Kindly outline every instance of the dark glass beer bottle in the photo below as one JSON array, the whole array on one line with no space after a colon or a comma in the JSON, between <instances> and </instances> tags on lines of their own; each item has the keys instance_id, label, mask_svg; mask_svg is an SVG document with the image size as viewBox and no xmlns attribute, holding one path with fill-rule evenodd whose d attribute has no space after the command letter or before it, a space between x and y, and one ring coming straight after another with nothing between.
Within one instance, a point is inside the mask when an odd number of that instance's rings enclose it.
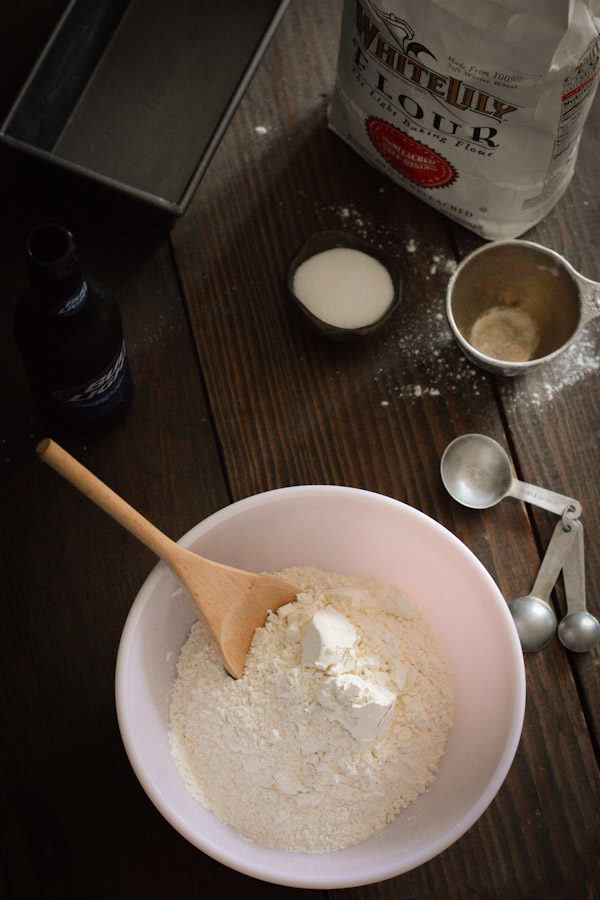
<instances>
[{"instance_id":1,"label":"dark glass beer bottle","mask_svg":"<svg viewBox=\"0 0 600 900\"><path fill-rule=\"evenodd\" d=\"M83 275L77 256L77 249L72 234L60 224L46 223L36 227L29 235L26 250L26 262L30 286L17 305L14 318L14 335L31 387L35 403L46 424L66 433L87 437L107 432L119 421L128 407L132 391L132 383L119 309L111 293L101 282Z\"/></svg>"}]
</instances>

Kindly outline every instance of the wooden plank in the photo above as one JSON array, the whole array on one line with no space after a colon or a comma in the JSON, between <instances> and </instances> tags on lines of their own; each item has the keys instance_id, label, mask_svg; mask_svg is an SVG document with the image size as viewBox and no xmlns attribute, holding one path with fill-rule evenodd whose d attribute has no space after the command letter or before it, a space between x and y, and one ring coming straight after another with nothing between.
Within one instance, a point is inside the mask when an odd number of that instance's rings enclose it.
<instances>
[{"instance_id":1,"label":"wooden plank","mask_svg":"<svg viewBox=\"0 0 600 900\"><path fill-rule=\"evenodd\" d=\"M152 554L37 460L33 447L46 430L37 420L11 336L11 310L24 284L23 240L32 216L51 216L73 228L88 272L104 279L119 296L135 382L134 403L124 423L112 434L92 444L70 441L67 448L175 539L201 519L230 500L214 439L165 230L141 229L109 200L87 192L81 185L24 163L0 213L3 238L0 249L6 301L0 311L3 338L1 467L3 511L1 522L3 617L0 639L2 666L1 719L3 723L0 833L4 868L11 898L36 898L191 896L201 882L217 894L232 882L230 873L180 838L148 801L126 758L115 718L113 678L119 637L132 600L156 561ZM25 174L33 199L21 209L18 196Z\"/></svg>"},{"instance_id":2,"label":"wooden plank","mask_svg":"<svg viewBox=\"0 0 600 900\"><path fill-rule=\"evenodd\" d=\"M557 360L517 379L497 378L497 387L505 414L517 472L523 479L580 499L584 510L582 518L585 531L588 605L591 612L600 618L600 561L598 548L600 535L600 448L598 439L600 419L599 379L600 367L600 330L596 319L588 324L571 347ZM584 129L575 175L564 195L546 218L522 237L556 250L586 277L600 281L600 269L595 249L600 239L600 193L597 189L597 163L600 134L600 107L595 103ZM600 647L596 647L591 653L569 655L575 681L569 688L572 695L579 690L596 757L600 760L600 720L596 712L600 706ZM533 509L532 516L541 551L546 546L555 523L552 515ZM566 608L562 586L560 581L554 596L558 617L564 615ZM457 242L463 254L473 247L472 237L457 231Z\"/></svg>"},{"instance_id":3,"label":"wooden plank","mask_svg":"<svg viewBox=\"0 0 600 900\"><path fill-rule=\"evenodd\" d=\"M600 324L598 319L587 325L572 347L552 365L538 369L519 386L503 385L503 399L521 466L549 487L561 485L562 491L581 500L584 512L582 518L585 531L588 604L591 612L600 618L600 394ZM553 212L526 237L560 252L586 277L600 281L600 266L595 248L600 241L600 192L597 186L598 150L600 139L600 107L596 101L585 128L574 179ZM570 656L575 676L584 691L590 726L597 751L600 746L600 646L588 654ZM536 516L536 521L545 541L549 526L541 516ZM565 613L564 597L559 592L558 615Z\"/></svg>"},{"instance_id":4,"label":"wooden plank","mask_svg":"<svg viewBox=\"0 0 600 900\"><path fill-rule=\"evenodd\" d=\"M447 221L367 167L326 128L326 105L334 75L338 15L326 19L315 4L293 4L187 216L174 228L173 240L211 403L235 497L272 487L305 482L347 483L396 496L436 517L470 545L510 599L529 588L540 557L525 509L512 501L482 513L461 509L444 495L436 464L447 442L462 431L481 431L503 440L503 427L494 380L466 364L452 341L442 313L445 285L453 265L455 231ZM597 875L591 849L599 833L595 827L583 835L583 822L595 823L598 771L564 655L557 648L527 660L530 697L522 743L514 766L495 803L459 844L431 863L397 881L350 893L353 897L442 895L463 898L467 890L482 896L587 895ZM389 250L405 272L405 304L387 331L360 345L336 346L313 339L292 317L283 286L286 265L300 243L314 231L332 226L357 232ZM563 763L570 753L580 767L576 779ZM545 686L558 697L550 709L545 703ZM564 831L551 825L564 816ZM562 744L551 740L557 728Z\"/></svg>"},{"instance_id":5,"label":"wooden plank","mask_svg":"<svg viewBox=\"0 0 600 900\"><path fill-rule=\"evenodd\" d=\"M443 522L470 545L510 598L530 586L552 518L542 513L531 519L514 500L482 513L461 509L446 496L439 481L436 462L447 442L462 430L484 431L503 441L505 418L520 474L562 490L571 482L584 493L591 599L596 595L597 399L586 381L568 385L539 412L532 389L523 400L464 363L443 319L443 293L455 254L479 243L366 167L326 128L325 107L333 79L341 1L327 19L318 3L294 3L191 209L172 234L195 343L191 345L164 226L97 191L4 155L0 159L3 193L1 261L6 295L16 297L21 284L20 247L33 216L68 216L92 270L119 290L137 386L132 412L118 433L93 445L69 448L173 537L228 500L271 487L315 481L356 484L404 499ZM161 819L136 782L122 749L114 715L112 675L120 630L132 598L154 561L150 554L33 459L33 445L40 434L16 355L9 342L1 377L5 402L2 454L5 624L0 636L3 676L2 715L11 724L2 747L2 856L12 897L195 896L199 883L206 895L290 897L298 891L261 884L230 871L194 850ZM437 860L400 879L339 894L341 898L505 896L592 897L598 877L598 776L592 741L566 655L556 643L550 650L527 659L528 705L524 734L514 765L498 797L473 829ZM286 264L305 237L324 226L362 233L392 254L405 272L405 304L387 331L362 345L337 347L315 340L293 318L282 287ZM584 205L597 151L597 128L588 134L566 215L542 222L540 234L558 235L574 264L594 278L593 239L578 258L577 233L598 234L597 204ZM590 719L595 713L596 655L573 661ZM9 305L0 310L3 335L10 336ZM39 549L37 567L29 566L27 546Z\"/></svg>"}]
</instances>

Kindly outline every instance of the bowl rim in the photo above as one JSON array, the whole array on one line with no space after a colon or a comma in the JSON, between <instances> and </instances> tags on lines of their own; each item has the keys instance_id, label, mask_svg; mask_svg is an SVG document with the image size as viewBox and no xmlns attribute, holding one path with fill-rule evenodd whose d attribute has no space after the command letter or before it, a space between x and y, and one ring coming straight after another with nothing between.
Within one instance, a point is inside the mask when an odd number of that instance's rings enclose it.
<instances>
[{"instance_id":1,"label":"bowl rim","mask_svg":"<svg viewBox=\"0 0 600 900\"><path fill-rule=\"evenodd\" d=\"M505 600L494 580L474 553L454 534L430 516L402 501L370 490L338 485L315 484L285 487L261 492L234 502L204 518L181 536L177 542L188 547L200 536L240 512L279 496L312 493L324 496L328 493L366 495L387 505L401 505L409 515L426 519L431 527L442 532L452 545L475 564L494 595L500 611L504 610L513 658L515 680L514 701L504 747L493 774L484 791L456 823L443 835L422 846L405 864L393 861L365 866L360 877L349 875L341 878L338 872L314 875L309 864L314 857L344 853L352 847L321 854L269 849L272 853L291 854L307 861L307 866L286 875L279 871L272 873L266 865L243 860L226 851L204 835L199 835L172 806L150 776L136 750L134 737L126 709L127 662L137 627L154 585L169 570L163 561L158 562L144 581L135 597L124 624L118 649L115 670L115 695L117 718L123 744L131 766L140 784L155 807L172 827L195 847L217 861L240 873L269 883L305 889L327 889L348 888L377 883L413 870L434 858L453 844L473 826L492 802L504 782L512 764L520 742L525 713L526 687L524 658L516 629Z\"/></svg>"}]
</instances>

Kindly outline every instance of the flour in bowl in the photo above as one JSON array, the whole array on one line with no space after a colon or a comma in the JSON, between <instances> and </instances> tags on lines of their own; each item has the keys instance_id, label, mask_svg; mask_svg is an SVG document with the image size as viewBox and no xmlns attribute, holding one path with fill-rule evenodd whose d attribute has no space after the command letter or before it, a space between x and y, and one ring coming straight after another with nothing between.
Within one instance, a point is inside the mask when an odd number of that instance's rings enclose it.
<instances>
[{"instance_id":1,"label":"flour in bowl","mask_svg":"<svg viewBox=\"0 0 600 900\"><path fill-rule=\"evenodd\" d=\"M264 627L255 632L243 678L234 681L225 671L201 623L195 623L179 658L170 711L170 735L172 755L190 793L212 812L248 838L271 847L304 852L325 852L352 845L379 831L432 784L453 718L453 690L449 673L422 613L402 589L371 579L330 574L310 567L288 569L276 574L299 588L297 600L270 614Z\"/></svg>"}]
</instances>

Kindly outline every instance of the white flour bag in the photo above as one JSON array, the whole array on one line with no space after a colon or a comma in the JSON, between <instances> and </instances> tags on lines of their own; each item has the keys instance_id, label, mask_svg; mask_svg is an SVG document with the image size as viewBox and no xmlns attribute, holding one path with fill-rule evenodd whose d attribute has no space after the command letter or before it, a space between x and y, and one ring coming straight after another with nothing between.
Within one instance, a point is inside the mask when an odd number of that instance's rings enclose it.
<instances>
[{"instance_id":1,"label":"white flour bag","mask_svg":"<svg viewBox=\"0 0 600 900\"><path fill-rule=\"evenodd\" d=\"M345 0L335 89L329 111L330 127L375 167L443 213L488 239L516 238L544 217L567 187L574 170L581 133L596 91L600 61L600 0L381 0L381 7L365 0Z\"/></svg>"}]
</instances>

